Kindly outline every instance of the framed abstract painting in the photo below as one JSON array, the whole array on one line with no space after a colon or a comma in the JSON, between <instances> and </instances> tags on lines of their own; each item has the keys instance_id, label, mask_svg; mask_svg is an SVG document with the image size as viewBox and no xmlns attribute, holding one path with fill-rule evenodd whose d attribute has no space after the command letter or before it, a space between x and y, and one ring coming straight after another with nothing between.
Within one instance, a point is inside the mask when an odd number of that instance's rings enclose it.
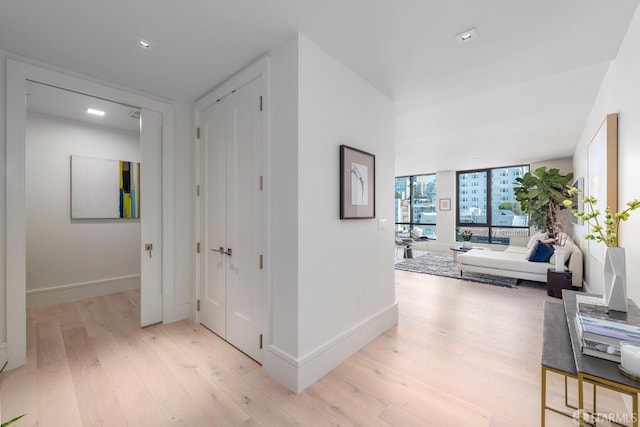
<instances>
[{"instance_id":1,"label":"framed abstract painting","mask_svg":"<svg viewBox=\"0 0 640 427\"><path fill-rule=\"evenodd\" d=\"M71 219L139 219L139 199L140 163L117 160L113 160L76 155L72 155L70 160L71 164Z\"/></svg>"},{"instance_id":2,"label":"framed abstract painting","mask_svg":"<svg viewBox=\"0 0 640 427\"><path fill-rule=\"evenodd\" d=\"M375 218L375 155L342 144L340 147L340 219L350 219Z\"/></svg>"}]
</instances>

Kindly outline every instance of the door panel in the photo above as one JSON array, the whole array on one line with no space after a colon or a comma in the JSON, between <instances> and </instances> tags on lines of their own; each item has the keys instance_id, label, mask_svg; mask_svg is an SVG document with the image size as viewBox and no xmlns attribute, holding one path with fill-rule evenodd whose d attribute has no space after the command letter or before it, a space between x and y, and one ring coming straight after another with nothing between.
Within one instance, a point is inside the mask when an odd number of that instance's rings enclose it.
<instances>
[{"instance_id":1,"label":"door panel","mask_svg":"<svg viewBox=\"0 0 640 427\"><path fill-rule=\"evenodd\" d=\"M141 113L141 128L140 137L141 157L142 161L140 167L140 219L141 241L141 327L162 322L162 278L161 274L162 260L161 217L161 183L162 117L160 113L143 109ZM149 251L144 249L146 244L151 244L153 248Z\"/></svg>"},{"instance_id":2,"label":"door panel","mask_svg":"<svg viewBox=\"0 0 640 427\"><path fill-rule=\"evenodd\" d=\"M202 203L204 208L203 217L204 252L203 256L205 260L202 273L205 278L201 301L201 323L226 340L226 283L227 255L219 252L220 247L227 251L226 228L226 178L227 173L226 166L226 103L224 99L202 112L202 140L205 162L203 168L205 187Z\"/></svg>"},{"instance_id":3,"label":"door panel","mask_svg":"<svg viewBox=\"0 0 640 427\"><path fill-rule=\"evenodd\" d=\"M227 158L227 164L235 166L227 173L227 231L228 245L235 251L229 259L230 265L227 278L227 340L257 361L261 361L260 341L259 337L262 330L262 272L260 268L259 259L262 249L262 200L260 188L260 178L262 174L262 115L259 102L263 80L258 79L236 91L228 100L227 113L227 133L229 140Z\"/></svg>"}]
</instances>

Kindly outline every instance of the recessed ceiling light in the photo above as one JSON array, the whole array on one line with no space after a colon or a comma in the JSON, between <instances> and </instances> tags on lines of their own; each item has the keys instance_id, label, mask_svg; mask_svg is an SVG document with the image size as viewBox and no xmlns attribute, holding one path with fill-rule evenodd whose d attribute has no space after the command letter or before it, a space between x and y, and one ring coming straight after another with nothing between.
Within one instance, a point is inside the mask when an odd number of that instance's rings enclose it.
<instances>
[{"instance_id":1,"label":"recessed ceiling light","mask_svg":"<svg viewBox=\"0 0 640 427\"><path fill-rule=\"evenodd\" d=\"M477 30L473 29L469 29L469 30L463 32L459 34L454 37L456 39L457 43L461 45L469 42L478 38Z\"/></svg>"},{"instance_id":2,"label":"recessed ceiling light","mask_svg":"<svg viewBox=\"0 0 640 427\"><path fill-rule=\"evenodd\" d=\"M140 48L146 50L151 50L152 46L152 43L148 40L140 38L137 38L135 41L135 45Z\"/></svg>"},{"instance_id":3,"label":"recessed ceiling light","mask_svg":"<svg viewBox=\"0 0 640 427\"><path fill-rule=\"evenodd\" d=\"M104 111L98 110L92 108L88 108L87 111L88 114L90 114L102 117L105 113Z\"/></svg>"}]
</instances>

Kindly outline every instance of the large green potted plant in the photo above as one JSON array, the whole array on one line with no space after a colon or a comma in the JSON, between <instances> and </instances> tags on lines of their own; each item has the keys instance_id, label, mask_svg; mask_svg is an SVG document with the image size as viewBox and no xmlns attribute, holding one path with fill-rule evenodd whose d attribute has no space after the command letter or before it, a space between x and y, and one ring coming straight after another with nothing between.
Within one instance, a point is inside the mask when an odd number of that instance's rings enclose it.
<instances>
[{"instance_id":1,"label":"large green potted plant","mask_svg":"<svg viewBox=\"0 0 640 427\"><path fill-rule=\"evenodd\" d=\"M568 191L568 185L573 179L573 174L562 175L557 168L548 169L543 166L533 171L533 173L528 172L522 177L515 178L518 186L514 187L514 191L516 199L520 204L522 211L530 215L530 225L535 227L542 231L547 231L552 234L560 222L558 218L559 211L565 209L564 201L570 198Z\"/></svg>"}]
</instances>

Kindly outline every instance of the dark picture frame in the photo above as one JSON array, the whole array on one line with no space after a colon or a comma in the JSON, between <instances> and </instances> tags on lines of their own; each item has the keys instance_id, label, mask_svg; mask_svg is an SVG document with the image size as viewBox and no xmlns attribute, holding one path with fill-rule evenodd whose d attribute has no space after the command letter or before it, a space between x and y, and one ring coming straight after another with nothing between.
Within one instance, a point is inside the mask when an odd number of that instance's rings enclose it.
<instances>
[{"instance_id":1,"label":"dark picture frame","mask_svg":"<svg viewBox=\"0 0 640 427\"><path fill-rule=\"evenodd\" d=\"M451 198L440 198L439 201L439 210L442 211L450 211L451 209Z\"/></svg>"},{"instance_id":2,"label":"dark picture frame","mask_svg":"<svg viewBox=\"0 0 640 427\"><path fill-rule=\"evenodd\" d=\"M355 148L344 145L340 145L340 219L352 219L375 218L375 155Z\"/></svg>"}]
</instances>

